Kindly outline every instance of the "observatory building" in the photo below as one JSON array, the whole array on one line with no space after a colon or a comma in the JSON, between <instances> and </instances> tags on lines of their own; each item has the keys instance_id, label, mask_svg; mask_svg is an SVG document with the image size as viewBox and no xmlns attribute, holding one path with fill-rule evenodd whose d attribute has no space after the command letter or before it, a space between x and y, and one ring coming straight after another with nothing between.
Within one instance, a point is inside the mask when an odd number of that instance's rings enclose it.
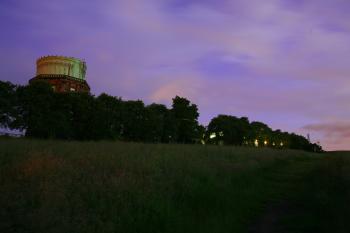
<instances>
[{"instance_id":1,"label":"observatory building","mask_svg":"<svg viewBox=\"0 0 350 233\"><path fill-rule=\"evenodd\" d=\"M90 92L90 88L88 84L85 80L86 68L87 70L86 63L83 61L72 57L56 56L46 56L38 59L36 63L37 67L36 76L29 81L30 84L37 81L44 81L49 83L52 87L55 92Z\"/></svg>"}]
</instances>

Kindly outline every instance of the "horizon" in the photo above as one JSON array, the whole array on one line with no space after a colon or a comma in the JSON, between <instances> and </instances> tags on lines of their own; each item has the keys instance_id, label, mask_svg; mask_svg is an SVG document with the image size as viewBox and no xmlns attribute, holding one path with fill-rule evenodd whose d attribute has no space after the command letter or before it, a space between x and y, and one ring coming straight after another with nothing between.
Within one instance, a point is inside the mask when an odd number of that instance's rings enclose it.
<instances>
[{"instance_id":1,"label":"horizon","mask_svg":"<svg viewBox=\"0 0 350 233\"><path fill-rule=\"evenodd\" d=\"M199 108L199 123L206 125L214 117L220 114L248 117L250 121L260 121L268 124L271 128L295 133L305 136L309 133L313 142L319 141L325 150L350 150L350 82L348 78L350 71L350 44L350 14L350 2L339 0L308 1L272 0L263 3L257 0L246 2L242 0L233 1L195 0L154 0L141 2L134 0L104 1L104 5L96 1L76 1L44 2L37 0L26 1L20 0L0 2L0 22L5 36L1 37L0 57L2 64L1 79L23 85L35 76L36 60L40 57L54 54L83 59L87 65L87 81L90 85L92 94L98 95L104 92L125 99L141 99L147 104L154 102L169 105L176 95L187 98Z\"/></svg>"}]
</instances>

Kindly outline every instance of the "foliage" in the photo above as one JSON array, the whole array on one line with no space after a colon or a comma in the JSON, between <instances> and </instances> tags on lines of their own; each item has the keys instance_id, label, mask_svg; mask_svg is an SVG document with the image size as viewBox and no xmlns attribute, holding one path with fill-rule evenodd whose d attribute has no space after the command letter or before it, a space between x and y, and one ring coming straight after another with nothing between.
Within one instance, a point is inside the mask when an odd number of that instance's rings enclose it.
<instances>
[{"instance_id":1,"label":"foliage","mask_svg":"<svg viewBox=\"0 0 350 233\"><path fill-rule=\"evenodd\" d=\"M105 139L120 139L122 135L121 136L122 130L122 116L123 102L121 98L115 97L110 96L104 93L96 98L96 108L94 111L96 115L96 119L100 119L96 122L96 126L99 130L98 134L98 138Z\"/></svg>"},{"instance_id":2,"label":"foliage","mask_svg":"<svg viewBox=\"0 0 350 233\"><path fill-rule=\"evenodd\" d=\"M212 119L209 124L207 129L206 136L207 143L212 144L237 145L244 146L269 147L274 148L281 148L298 149L316 152L322 152L322 148L318 145L310 142L304 137L293 133L291 134L277 130L274 131L264 123L255 121L250 123L247 117L238 118L233 116L223 115L219 115Z\"/></svg>"},{"instance_id":3,"label":"foliage","mask_svg":"<svg viewBox=\"0 0 350 233\"><path fill-rule=\"evenodd\" d=\"M16 110L16 90L17 86L9 82L4 82L0 80L0 127L7 128L11 128L12 123L15 116L16 115L14 111Z\"/></svg>"},{"instance_id":4,"label":"foliage","mask_svg":"<svg viewBox=\"0 0 350 233\"><path fill-rule=\"evenodd\" d=\"M26 136L32 137L43 138L49 138L55 136L54 128L56 127L55 123L55 117L56 113L55 104L54 94L51 87L47 83L43 82L38 82L34 85L30 85L23 87L18 88L17 93L20 104L20 107L18 113L19 124L18 127L21 130L26 130Z\"/></svg>"},{"instance_id":5,"label":"foliage","mask_svg":"<svg viewBox=\"0 0 350 233\"><path fill-rule=\"evenodd\" d=\"M145 131L144 140L144 141L149 142L169 142L169 138L171 138L172 137L171 132L175 130L170 128L175 123L168 122L168 118L170 113L166 106L161 104L156 104L154 103L146 107Z\"/></svg>"},{"instance_id":6,"label":"foliage","mask_svg":"<svg viewBox=\"0 0 350 233\"><path fill-rule=\"evenodd\" d=\"M27 137L78 140L116 140L158 143L202 143L247 146L265 146L269 147L299 149L319 152L323 149L318 145L310 143L305 137L299 135L286 133L279 130L274 131L262 122L249 122L248 117L239 117L224 115L219 115L211 120L207 128L198 124L199 113L197 105L182 97L177 96L173 99L172 108L168 109L165 105L154 103L147 106L140 100L134 101L130 100L126 101L118 97L110 96L104 93L97 97L86 93L55 93L47 82L35 82L27 86L16 86L8 82L0 82L0 127L8 127L12 129L24 130Z\"/></svg>"},{"instance_id":7,"label":"foliage","mask_svg":"<svg viewBox=\"0 0 350 233\"><path fill-rule=\"evenodd\" d=\"M199 115L197 106L185 98L177 96L173 100L172 108L171 111L174 116L175 120L177 137L177 142L184 143L193 143L194 139L199 137L199 135L196 135L196 130L198 126L198 119Z\"/></svg>"},{"instance_id":8,"label":"foliage","mask_svg":"<svg viewBox=\"0 0 350 233\"><path fill-rule=\"evenodd\" d=\"M222 143L226 145L243 145L244 142L249 132L249 123L247 118L239 118L232 116L223 115L219 115L211 120L208 126L207 134L209 137L209 142L211 143L218 144ZM216 136L210 140L211 135Z\"/></svg>"}]
</instances>

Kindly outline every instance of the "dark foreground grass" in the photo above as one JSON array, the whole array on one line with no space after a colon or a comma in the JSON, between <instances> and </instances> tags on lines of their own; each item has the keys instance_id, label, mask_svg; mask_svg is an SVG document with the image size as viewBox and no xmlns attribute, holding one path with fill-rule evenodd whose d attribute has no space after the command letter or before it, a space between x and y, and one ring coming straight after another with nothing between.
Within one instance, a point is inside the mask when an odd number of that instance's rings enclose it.
<instances>
[{"instance_id":1,"label":"dark foreground grass","mask_svg":"<svg viewBox=\"0 0 350 233\"><path fill-rule=\"evenodd\" d=\"M225 147L173 145L153 145L129 143L101 142L73 142L22 140L0 140L0 232L50 232L120 232L124 233L161 232L247 232L254 220L264 213L264 208L277 200L291 198L301 201L312 197L300 194L304 190L315 191L309 184L317 184L316 174L328 169L325 156L296 151ZM290 215L281 220L288 226L294 221L300 221L299 216ZM349 159L346 166L341 165L345 172L340 174L348 184ZM324 194L319 190L321 200L326 195L326 201L330 198L330 194ZM335 204L340 205L343 200L341 196ZM343 155L336 155L343 160ZM321 217L311 221L318 221ZM304 179L309 176L308 181Z\"/></svg>"},{"instance_id":2,"label":"dark foreground grass","mask_svg":"<svg viewBox=\"0 0 350 233\"><path fill-rule=\"evenodd\" d=\"M318 166L315 166L313 170L302 179L301 183L297 186L297 190L289 200L290 209L287 209L280 218L274 232L286 232L291 233L308 232L329 233L327 232L338 233L346 233L350 232L350 153L342 152L343 153L336 152L334 153L328 153L323 159L318 162Z\"/></svg>"}]
</instances>

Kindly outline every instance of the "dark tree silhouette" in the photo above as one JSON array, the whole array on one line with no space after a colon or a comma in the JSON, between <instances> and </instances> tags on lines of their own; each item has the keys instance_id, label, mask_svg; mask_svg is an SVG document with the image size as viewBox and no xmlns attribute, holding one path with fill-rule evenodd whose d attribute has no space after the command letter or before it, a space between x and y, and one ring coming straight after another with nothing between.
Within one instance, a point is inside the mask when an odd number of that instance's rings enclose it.
<instances>
[{"instance_id":1,"label":"dark tree silhouette","mask_svg":"<svg viewBox=\"0 0 350 233\"><path fill-rule=\"evenodd\" d=\"M177 96L173 100L173 102L171 111L175 119L176 129L176 142L181 143L193 143L199 135L197 135L198 119L199 115L197 106L185 98Z\"/></svg>"},{"instance_id":2,"label":"dark tree silhouette","mask_svg":"<svg viewBox=\"0 0 350 233\"><path fill-rule=\"evenodd\" d=\"M23 87L18 88L17 92L18 94L18 98L21 103L18 113L19 123L18 125L20 129L26 131L26 136L30 137L45 138L50 138L55 136L53 130L54 132L55 122L54 113L55 109L54 100L54 94L52 90L51 86L44 82L36 82L35 84Z\"/></svg>"},{"instance_id":3,"label":"dark tree silhouette","mask_svg":"<svg viewBox=\"0 0 350 233\"><path fill-rule=\"evenodd\" d=\"M258 122L254 121L256 122L251 122L250 127L250 133L248 137L249 144L251 145L255 145L266 146L271 145L272 135L272 129L265 124L261 122Z\"/></svg>"},{"instance_id":4,"label":"dark tree silhouette","mask_svg":"<svg viewBox=\"0 0 350 233\"><path fill-rule=\"evenodd\" d=\"M5 128L12 128L13 126L14 121L16 118L16 104L17 106L16 92L17 86L9 82L6 82L0 81L0 127Z\"/></svg>"},{"instance_id":5,"label":"dark tree silhouette","mask_svg":"<svg viewBox=\"0 0 350 233\"><path fill-rule=\"evenodd\" d=\"M143 141L146 131L146 126L145 122L146 118L145 113L146 113L144 103L140 100L136 100L138 101L127 101L123 102L122 119L122 136L124 140L139 141Z\"/></svg>"},{"instance_id":6,"label":"dark tree silhouette","mask_svg":"<svg viewBox=\"0 0 350 233\"><path fill-rule=\"evenodd\" d=\"M99 129L98 138L103 139L121 139L122 129L122 121L123 103L122 99L117 97L113 97L104 93L96 98L96 102L97 108L95 111L97 116L96 117L97 121L96 123Z\"/></svg>"},{"instance_id":7,"label":"dark tree silhouette","mask_svg":"<svg viewBox=\"0 0 350 233\"><path fill-rule=\"evenodd\" d=\"M44 82L35 82L27 86L17 86L10 83L0 81L0 127L13 129L24 130L27 137L82 140L120 140L159 143L200 143L266 147L298 149L310 151L321 152L323 148L317 144L310 143L305 137L277 130L273 131L269 126L261 122L249 122L248 117L238 117L226 115L219 115L211 120L207 128L198 124L199 115L197 106L185 98L177 96L173 99L171 110L164 105L154 103L147 106L140 100L134 101L124 101L118 97L110 96L104 93L97 97L86 93L55 93L50 85Z\"/></svg>"},{"instance_id":8,"label":"dark tree silhouette","mask_svg":"<svg viewBox=\"0 0 350 233\"><path fill-rule=\"evenodd\" d=\"M166 122L167 118L168 110L165 105L152 103L154 104L152 104L146 107L145 131L146 131L145 135L144 136L145 141L150 142L167 142L166 127L167 127Z\"/></svg>"},{"instance_id":9,"label":"dark tree silhouette","mask_svg":"<svg viewBox=\"0 0 350 233\"><path fill-rule=\"evenodd\" d=\"M208 141L215 144L236 145L243 145L246 138L249 133L249 123L248 118L244 117L242 118L238 118L233 116L223 115L219 115L211 120L208 126L207 138L212 139Z\"/></svg>"}]
</instances>

